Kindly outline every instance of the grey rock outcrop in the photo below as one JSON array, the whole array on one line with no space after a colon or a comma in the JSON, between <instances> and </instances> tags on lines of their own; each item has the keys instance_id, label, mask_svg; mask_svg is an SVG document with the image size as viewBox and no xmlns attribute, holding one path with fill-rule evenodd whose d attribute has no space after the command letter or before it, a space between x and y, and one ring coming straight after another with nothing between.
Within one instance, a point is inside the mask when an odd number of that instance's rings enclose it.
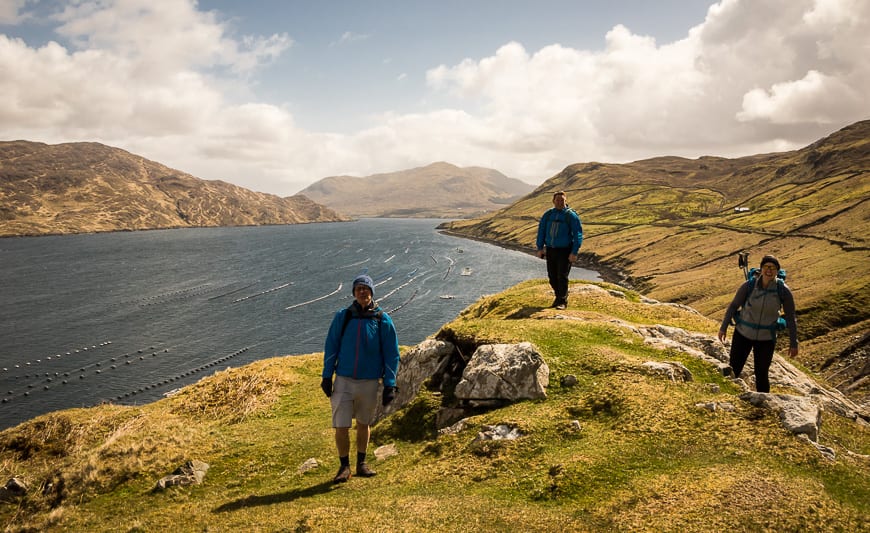
<instances>
[{"instance_id":1,"label":"grey rock outcrop","mask_svg":"<svg viewBox=\"0 0 870 533\"><path fill-rule=\"evenodd\" d=\"M671 349L694 356L717 367L727 366L729 357L727 349L714 337L700 333L690 332L679 328L660 325L637 327L626 324L643 338L644 343L660 349Z\"/></svg>"},{"instance_id":2,"label":"grey rock outcrop","mask_svg":"<svg viewBox=\"0 0 870 533\"><path fill-rule=\"evenodd\" d=\"M681 363L669 361L662 362L652 361L648 361L640 365L650 373L664 376L673 382L689 382L693 381L693 377L691 371Z\"/></svg>"},{"instance_id":3,"label":"grey rock outcrop","mask_svg":"<svg viewBox=\"0 0 870 533\"><path fill-rule=\"evenodd\" d=\"M506 400L510 401L546 398L546 389L549 384L549 369L542 356L535 346L527 342L516 344L505 344L483 345L478 347L469 361L455 390L456 397L461 400Z\"/></svg>"},{"instance_id":4,"label":"grey rock outcrop","mask_svg":"<svg viewBox=\"0 0 870 533\"><path fill-rule=\"evenodd\" d=\"M736 410L735 406L729 402L703 402L695 404L695 406L701 409L705 409L711 412L723 411L732 412Z\"/></svg>"},{"instance_id":5,"label":"grey rock outcrop","mask_svg":"<svg viewBox=\"0 0 870 533\"><path fill-rule=\"evenodd\" d=\"M522 432L518 428L504 424L493 425L495 426L487 425L483 426L474 441L499 440L514 440L522 436Z\"/></svg>"},{"instance_id":6,"label":"grey rock outcrop","mask_svg":"<svg viewBox=\"0 0 870 533\"><path fill-rule=\"evenodd\" d=\"M817 442L821 418L821 411L816 403L810 397L790 395L749 392L740 395L741 399L755 406L772 410L778 413L783 426L794 434L805 434L812 442Z\"/></svg>"},{"instance_id":7,"label":"grey rock outcrop","mask_svg":"<svg viewBox=\"0 0 870 533\"><path fill-rule=\"evenodd\" d=\"M210 466L206 463L196 460L192 460L179 467L171 474L160 479L154 487L155 491L163 490L172 486L181 486L201 484Z\"/></svg>"},{"instance_id":8,"label":"grey rock outcrop","mask_svg":"<svg viewBox=\"0 0 870 533\"><path fill-rule=\"evenodd\" d=\"M829 411L864 425L870 421L870 413L865 406L859 406L847 398L838 390L822 386L780 356L775 355L769 371L771 385L792 389L796 395L775 395L753 392L750 386L754 384L754 371L751 357L740 376L734 376L729 365L729 347L714 336L661 325L639 326L614 318L613 323L639 336L646 344L661 350L679 351L715 366L722 375L728 377L743 391L740 398L754 405L779 412L782 425L798 436L803 435L818 448L823 455L830 456L832 452L817 443L822 411ZM662 373L670 378L669 370L660 363L650 362L643 366L649 371ZM725 410L723 405L714 403L698 404L698 406L712 411ZM569 315L556 315L557 320L583 320ZM667 305L648 299L642 299L644 303L651 305ZM604 291L599 288L592 288L585 291Z\"/></svg>"},{"instance_id":9,"label":"grey rock outcrop","mask_svg":"<svg viewBox=\"0 0 870 533\"><path fill-rule=\"evenodd\" d=\"M793 389L801 396L812 398L822 409L834 412L841 416L854 420L862 419L866 420L870 419L870 413L847 398L839 390L823 387L783 358L775 354L769 373L771 384ZM644 343L664 349L674 349L694 356L718 367L724 376L730 374L728 347L719 342L715 337L701 333L690 332L677 328L658 325L646 327L635 327L629 324L624 324L643 338ZM735 382L747 380L754 384L754 369L751 356L741 375L742 379ZM744 385L745 391L749 387Z\"/></svg>"},{"instance_id":10,"label":"grey rock outcrop","mask_svg":"<svg viewBox=\"0 0 870 533\"><path fill-rule=\"evenodd\" d=\"M571 374L567 374L561 378L559 382L562 387L568 388L573 387L578 385L579 381L575 375Z\"/></svg>"},{"instance_id":11,"label":"grey rock outcrop","mask_svg":"<svg viewBox=\"0 0 870 533\"><path fill-rule=\"evenodd\" d=\"M498 406L507 402L546 397L546 389L549 384L549 369L538 350L531 343L484 345L476 347L471 357L463 356L460 349L449 341L427 339L403 354L397 379L398 395L389 406L377 408L377 421L395 412L412 402L425 384L431 390L452 401L444 401L436 417L436 427L444 428L467 416L472 410Z\"/></svg>"},{"instance_id":12,"label":"grey rock outcrop","mask_svg":"<svg viewBox=\"0 0 870 533\"><path fill-rule=\"evenodd\" d=\"M468 419L461 419L453 424L446 427L442 427L439 430L439 434L446 435L454 435L463 431L469 426Z\"/></svg>"},{"instance_id":13,"label":"grey rock outcrop","mask_svg":"<svg viewBox=\"0 0 870 533\"><path fill-rule=\"evenodd\" d=\"M413 400L426 380L444 372L446 367L455 351L455 346L451 343L433 339L426 339L403 355L397 377L398 392L395 400L385 407L378 406L378 419L393 413Z\"/></svg>"},{"instance_id":14,"label":"grey rock outcrop","mask_svg":"<svg viewBox=\"0 0 870 533\"><path fill-rule=\"evenodd\" d=\"M823 445L815 441L813 441L805 434L799 434L796 436L800 439L804 440L813 446L826 458L832 461L836 460L836 455L835 451L831 448ZM852 452L847 452L850 454Z\"/></svg>"},{"instance_id":15,"label":"grey rock outcrop","mask_svg":"<svg viewBox=\"0 0 870 533\"><path fill-rule=\"evenodd\" d=\"M27 483L19 477L11 477L3 487L0 487L0 502L10 502L25 495L28 489Z\"/></svg>"}]
</instances>

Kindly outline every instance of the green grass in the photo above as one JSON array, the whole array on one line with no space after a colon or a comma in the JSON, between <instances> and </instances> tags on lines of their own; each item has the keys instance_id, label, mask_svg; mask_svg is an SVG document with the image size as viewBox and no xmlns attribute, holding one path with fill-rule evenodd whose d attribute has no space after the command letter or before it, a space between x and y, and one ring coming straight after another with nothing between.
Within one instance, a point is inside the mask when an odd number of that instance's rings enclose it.
<instances>
[{"instance_id":1,"label":"green grass","mask_svg":"<svg viewBox=\"0 0 870 533\"><path fill-rule=\"evenodd\" d=\"M642 304L635 294L622 297L596 291L575 292L566 311L548 310L549 286L537 279L477 302L440 330L439 336L457 339L465 351L485 342L533 342L551 368L547 399L521 402L472 414L458 434L438 434L435 422L439 407L450 402L449 395L424 388L413 402L375 426L370 451L381 445L395 444L399 455L372 462L379 476L334 487L330 481L337 468L328 402L319 389L320 354L272 358L210 376L174 397L140 407L105 406L52 413L0 433L0 466L3 476L22 475L33 489L21 500L0 504L0 519L6 531L337 531L651 531L866 530L870 525L869 462L857 455L870 451L867 428L827 412L824 416L820 442L836 450L835 462L781 428L777 415L739 401L737 389L711 366L685 354L648 347L627 327L660 324L710 333L716 325L689 311ZM203 485L151 492L157 480L191 458L211 464ZM695 381L677 384L642 371L643 361L680 361L692 371ZM514 441L476 441L483 425L508 424L524 434ZM735 410L710 412L695 405L709 401L733 403ZM321 465L303 474L298 467L312 457ZM559 380L570 373L578 378L575 386L562 386ZM572 291L580 291L584 283L572 283Z\"/></svg>"},{"instance_id":2,"label":"green grass","mask_svg":"<svg viewBox=\"0 0 870 533\"><path fill-rule=\"evenodd\" d=\"M566 190L570 204L582 218L585 236L578 263L658 300L689 305L708 318L720 321L744 275L737 265L737 253L747 251L753 267L764 254L775 253L786 270L798 310L799 361L847 393L858 404L870 399L862 357L855 356L856 336L842 334L843 330L866 331L870 315L870 294L866 224L866 203L870 189L870 175L866 172L868 156L867 120L798 151L733 159L662 157L625 164L579 163L565 168L534 192L505 209L473 219L445 222L444 228L456 235L489 241L529 252L533 251L538 219L551 205L551 192ZM845 352L835 366L825 366L829 359ZM627 320L639 320L638 316L606 312ZM736 206L750 207L748 212L734 212ZM786 339L781 335L779 345L783 350Z\"/></svg>"}]
</instances>

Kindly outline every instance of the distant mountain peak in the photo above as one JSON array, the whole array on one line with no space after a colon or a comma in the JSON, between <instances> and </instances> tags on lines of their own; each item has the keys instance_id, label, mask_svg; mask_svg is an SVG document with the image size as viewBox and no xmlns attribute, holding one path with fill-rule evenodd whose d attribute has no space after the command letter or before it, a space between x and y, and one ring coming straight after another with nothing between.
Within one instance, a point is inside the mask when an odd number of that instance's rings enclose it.
<instances>
[{"instance_id":1,"label":"distant mountain peak","mask_svg":"<svg viewBox=\"0 0 870 533\"><path fill-rule=\"evenodd\" d=\"M324 178L299 192L343 214L360 217L400 217L465 218L500 209L532 191L534 187L517 179L507 177L499 171L482 167L459 167L443 160L421 167L363 177L335 176Z\"/></svg>"}]
</instances>

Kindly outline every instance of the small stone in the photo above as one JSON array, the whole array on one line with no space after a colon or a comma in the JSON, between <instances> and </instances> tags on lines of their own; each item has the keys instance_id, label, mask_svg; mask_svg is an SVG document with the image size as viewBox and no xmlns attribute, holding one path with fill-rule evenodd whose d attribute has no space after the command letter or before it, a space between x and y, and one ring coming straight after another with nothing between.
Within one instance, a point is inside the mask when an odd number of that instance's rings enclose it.
<instances>
[{"instance_id":1,"label":"small stone","mask_svg":"<svg viewBox=\"0 0 870 533\"><path fill-rule=\"evenodd\" d=\"M299 467L298 471L301 475L309 471L317 468L320 466L318 461L314 458L309 458Z\"/></svg>"}]
</instances>

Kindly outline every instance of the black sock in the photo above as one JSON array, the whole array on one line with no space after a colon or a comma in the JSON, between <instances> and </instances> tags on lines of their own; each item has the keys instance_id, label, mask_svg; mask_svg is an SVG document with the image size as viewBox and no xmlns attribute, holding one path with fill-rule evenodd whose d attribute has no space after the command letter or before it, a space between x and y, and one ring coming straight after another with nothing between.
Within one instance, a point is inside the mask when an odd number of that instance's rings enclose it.
<instances>
[{"instance_id":1,"label":"black sock","mask_svg":"<svg viewBox=\"0 0 870 533\"><path fill-rule=\"evenodd\" d=\"M349 466L349 456L344 456L339 458L341 466Z\"/></svg>"},{"instance_id":2,"label":"black sock","mask_svg":"<svg viewBox=\"0 0 870 533\"><path fill-rule=\"evenodd\" d=\"M366 457L366 452L357 452L357 465L365 463Z\"/></svg>"}]
</instances>

